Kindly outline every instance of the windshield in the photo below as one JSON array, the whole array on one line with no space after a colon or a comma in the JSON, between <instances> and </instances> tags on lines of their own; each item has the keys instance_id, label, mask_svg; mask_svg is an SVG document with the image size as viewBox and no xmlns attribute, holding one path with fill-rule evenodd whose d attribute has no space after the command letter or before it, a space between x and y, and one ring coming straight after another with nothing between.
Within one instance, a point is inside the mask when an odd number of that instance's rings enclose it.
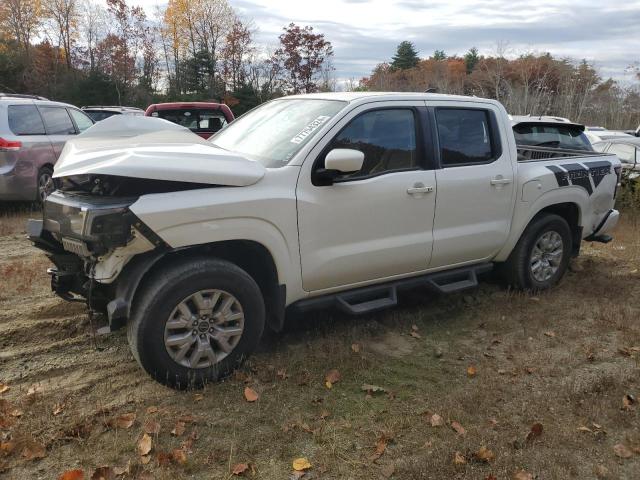
<instances>
[{"instance_id":1,"label":"windshield","mask_svg":"<svg viewBox=\"0 0 640 480\"><path fill-rule=\"evenodd\" d=\"M158 117L188 128L194 132L201 133L207 133L216 132L222 129L227 123L224 113L219 110L186 108L188 109L168 109L155 111L150 115L153 117Z\"/></svg>"},{"instance_id":2,"label":"windshield","mask_svg":"<svg viewBox=\"0 0 640 480\"><path fill-rule=\"evenodd\" d=\"M287 164L300 149L316 134L318 130L347 104L342 101L311 99L284 99L267 103L247 113L229 125L212 138L211 142L218 147L243 154L261 163L266 167L281 167Z\"/></svg>"},{"instance_id":3,"label":"windshield","mask_svg":"<svg viewBox=\"0 0 640 480\"><path fill-rule=\"evenodd\" d=\"M574 125L563 125L525 124L518 124L513 127L516 143L517 145L538 146L565 149L593 151L593 149L588 139L581 129Z\"/></svg>"}]
</instances>

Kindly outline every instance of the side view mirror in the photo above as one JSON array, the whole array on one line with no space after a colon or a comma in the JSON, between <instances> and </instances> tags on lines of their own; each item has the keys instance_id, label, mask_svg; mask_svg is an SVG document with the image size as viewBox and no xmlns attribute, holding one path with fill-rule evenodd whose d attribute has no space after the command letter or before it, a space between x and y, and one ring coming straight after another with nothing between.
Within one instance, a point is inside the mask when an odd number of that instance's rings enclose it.
<instances>
[{"instance_id":1,"label":"side view mirror","mask_svg":"<svg viewBox=\"0 0 640 480\"><path fill-rule=\"evenodd\" d=\"M357 172L362 168L365 156L363 152L352 149L332 149L326 156L324 162L324 168L319 169L314 172L314 184L322 186L332 185L336 177L341 174Z\"/></svg>"}]
</instances>

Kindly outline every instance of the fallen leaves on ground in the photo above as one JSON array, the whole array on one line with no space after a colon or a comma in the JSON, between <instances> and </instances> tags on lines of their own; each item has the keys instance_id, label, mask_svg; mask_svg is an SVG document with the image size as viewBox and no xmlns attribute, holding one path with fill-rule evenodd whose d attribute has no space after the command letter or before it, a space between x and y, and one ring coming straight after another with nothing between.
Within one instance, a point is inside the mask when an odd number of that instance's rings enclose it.
<instances>
[{"instance_id":1,"label":"fallen leaves on ground","mask_svg":"<svg viewBox=\"0 0 640 480\"><path fill-rule=\"evenodd\" d=\"M384 388L376 385L364 384L361 388L362 390L367 392L368 394L381 393L385 393L388 391Z\"/></svg>"},{"instance_id":2,"label":"fallen leaves on ground","mask_svg":"<svg viewBox=\"0 0 640 480\"><path fill-rule=\"evenodd\" d=\"M442 417L439 415L434 413L430 418L430 423L432 427L439 427L444 425L444 421Z\"/></svg>"},{"instance_id":3,"label":"fallen leaves on ground","mask_svg":"<svg viewBox=\"0 0 640 480\"><path fill-rule=\"evenodd\" d=\"M159 407L155 406L149 406L148 408L147 406L146 412L148 415L156 413L159 411Z\"/></svg>"},{"instance_id":4,"label":"fallen leaves on ground","mask_svg":"<svg viewBox=\"0 0 640 480\"><path fill-rule=\"evenodd\" d=\"M487 463L492 461L495 459L495 455L493 451L483 446L478 450L478 451L474 453L474 458L479 461Z\"/></svg>"},{"instance_id":5,"label":"fallen leaves on ground","mask_svg":"<svg viewBox=\"0 0 640 480\"><path fill-rule=\"evenodd\" d=\"M292 468L296 471L304 471L311 468L312 466L308 459L304 457L300 457L293 460L292 464Z\"/></svg>"},{"instance_id":6,"label":"fallen leaves on ground","mask_svg":"<svg viewBox=\"0 0 640 480\"><path fill-rule=\"evenodd\" d=\"M63 412L64 409L66 405L63 403L56 403L53 408L52 413L55 417L56 416Z\"/></svg>"},{"instance_id":7,"label":"fallen leaves on ground","mask_svg":"<svg viewBox=\"0 0 640 480\"><path fill-rule=\"evenodd\" d=\"M377 440L376 445L374 452L370 457L370 460L375 462L378 458L380 458L385 451L387 446L388 439L384 436L382 436Z\"/></svg>"},{"instance_id":8,"label":"fallen leaves on ground","mask_svg":"<svg viewBox=\"0 0 640 480\"><path fill-rule=\"evenodd\" d=\"M115 477L114 469L108 466L97 467L89 480L113 480Z\"/></svg>"},{"instance_id":9,"label":"fallen leaves on ground","mask_svg":"<svg viewBox=\"0 0 640 480\"><path fill-rule=\"evenodd\" d=\"M249 469L249 465L246 463L240 463L235 465L234 465L232 469L232 474L238 476L243 474Z\"/></svg>"},{"instance_id":10,"label":"fallen leaves on ground","mask_svg":"<svg viewBox=\"0 0 640 480\"><path fill-rule=\"evenodd\" d=\"M27 393L27 397L31 397L44 391L44 387L42 384L38 383L33 385L28 388Z\"/></svg>"},{"instance_id":11,"label":"fallen leaves on ground","mask_svg":"<svg viewBox=\"0 0 640 480\"><path fill-rule=\"evenodd\" d=\"M152 447L152 440L150 436L146 433L145 432L138 442L137 447L139 455L144 456L146 456L151 451Z\"/></svg>"},{"instance_id":12,"label":"fallen leaves on ground","mask_svg":"<svg viewBox=\"0 0 640 480\"><path fill-rule=\"evenodd\" d=\"M613 450L616 456L620 458L625 458L623 459L629 458L633 455L632 451L626 446L623 444L618 444L614 445Z\"/></svg>"},{"instance_id":13,"label":"fallen leaves on ground","mask_svg":"<svg viewBox=\"0 0 640 480\"><path fill-rule=\"evenodd\" d=\"M46 457L46 451L44 446L36 442L28 442L24 447L22 451L22 457L29 461Z\"/></svg>"},{"instance_id":14,"label":"fallen leaves on ground","mask_svg":"<svg viewBox=\"0 0 640 480\"><path fill-rule=\"evenodd\" d=\"M174 436L181 436L185 431L185 422L181 421L177 421L175 426L173 430L171 430L171 434Z\"/></svg>"},{"instance_id":15,"label":"fallen leaves on ground","mask_svg":"<svg viewBox=\"0 0 640 480\"><path fill-rule=\"evenodd\" d=\"M476 376L477 372L477 370L475 366L473 365L469 365L467 368L467 376L471 378Z\"/></svg>"},{"instance_id":16,"label":"fallen leaves on ground","mask_svg":"<svg viewBox=\"0 0 640 480\"><path fill-rule=\"evenodd\" d=\"M249 387L245 387L244 392L244 396L246 401L249 402L254 402L258 400L259 396L257 392L251 388Z\"/></svg>"},{"instance_id":17,"label":"fallen leaves on ground","mask_svg":"<svg viewBox=\"0 0 640 480\"><path fill-rule=\"evenodd\" d=\"M194 401L198 402L203 400L205 395L197 393L199 394L194 394Z\"/></svg>"},{"instance_id":18,"label":"fallen leaves on ground","mask_svg":"<svg viewBox=\"0 0 640 480\"><path fill-rule=\"evenodd\" d=\"M360 345L357 343L353 343L351 346L352 351L355 353L359 353L361 349Z\"/></svg>"},{"instance_id":19,"label":"fallen leaves on ground","mask_svg":"<svg viewBox=\"0 0 640 480\"><path fill-rule=\"evenodd\" d=\"M340 379L341 377L340 372L336 369L331 369L333 370L329 370L325 376L325 386L330 389L332 388L333 384L337 383Z\"/></svg>"},{"instance_id":20,"label":"fallen leaves on ground","mask_svg":"<svg viewBox=\"0 0 640 480\"><path fill-rule=\"evenodd\" d=\"M552 338L556 337L556 335L554 331L545 331L544 334L546 336Z\"/></svg>"},{"instance_id":21,"label":"fallen leaves on ground","mask_svg":"<svg viewBox=\"0 0 640 480\"><path fill-rule=\"evenodd\" d=\"M636 403L637 402L635 397L634 396L630 394L625 394L622 401L623 405L622 409L627 410L632 409L633 407Z\"/></svg>"},{"instance_id":22,"label":"fallen leaves on ground","mask_svg":"<svg viewBox=\"0 0 640 480\"><path fill-rule=\"evenodd\" d=\"M150 435L157 435L160 433L161 427L160 423L154 420L151 419L146 421L143 427L144 432Z\"/></svg>"},{"instance_id":23,"label":"fallen leaves on ground","mask_svg":"<svg viewBox=\"0 0 640 480\"><path fill-rule=\"evenodd\" d=\"M531 426L531 431L527 434L526 441L530 442L541 435L543 431L543 427L541 423L536 423Z\"/></svg>"},{"instance_id":24,"label":"fallen leaves on ground","mask_svg":"<svg viewBox=\"0 0 640 480\"><path fill-rule=\"evenodd\" d=\"M124 429L128 429L132 427L135 422L136 418L136 413L127 413L111 419L106 424L110 427L116 427Z\"/></svg>"},{"instance_id":25,"label":"fallen leaves on ground","mask_svg":"<svg viewBox=\"0 0 640 480\"><path fill-rule=\"evenodd\" d=\"M1 383L0 381L0 394L4 393L10 389L10 386L7 384Z\"/></svg>"},{"instance_id":26,"label":"fallen leaves on ground","mask_svg":"<svg viewBox=\"0 0 640 480\"><path fill-rule=\"evenodd\" d=\"M75 470L70 470L65 472L61 474L58 480L81 480L85 479L83 470L79 469L73 469Z\"/></svg>"},{"instance_id":27,"label":"fallen leaves on ground","mask_svg":"<svg viewBox=\"0 0 640 480\"><path fill-rule=\"evenodd\" d=\"M452 421L450 425L452 429L456 431L459 435L463 436L466 434L466 430L465 429L459 422L455 421Z\"/></svg>"},{"instance_id":28,"label":"fallen leaves on ground","mask_svg":"<svg viewBox=\"0 0 640 480\"><path fill-rule=\"evenodd\" d=\"M395 465L392 463L382 466L381 473L385 478L389 478L392 477L395 471Z\"/></svg>"},{"instance_id":29,"label":"fallen leaves on ground","mask_svg":"<svg viewBox=\"0 0 640 480\"><path fill-rule=\"evenodd\" d=\"M187 457L186 452L182 449L176 449L172 450L171 455L173 461L178 464L183 465L187 462Z\"/></svg>"},{"instance_id":30,"label":"fallen leaves on ground","mask_svg":"<svg viewBox=\"0 0 640 480\"><path fill-rule=\"evenodd\" d=\"M453 464L460 465L466 464L466 459L462 453L457 451L454 453Z\"/></svg>"}]
</instances>

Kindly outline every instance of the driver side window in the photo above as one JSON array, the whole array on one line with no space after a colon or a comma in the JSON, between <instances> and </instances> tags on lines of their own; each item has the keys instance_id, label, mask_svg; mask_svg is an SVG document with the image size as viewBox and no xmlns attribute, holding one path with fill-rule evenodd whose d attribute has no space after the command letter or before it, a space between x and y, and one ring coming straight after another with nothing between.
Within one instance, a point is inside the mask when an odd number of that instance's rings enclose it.
<instances>
[{"instance_id":1,"label":"driver side window","mask_svg":"<svg viewBox=\"0 0 640 480\"><path fill-rule=\"evenodd\" d=\"M340 176L338 180L348 180L369 177L393 171L413 169L418 168L418 160L416 144L416 124L413 110L404 108L402 109L384 109L366 112L356 117L333 139L327 151L338 148L343 149L354 149L363 152L365 156L361 170Z\"/></svg>"}]
</instances>

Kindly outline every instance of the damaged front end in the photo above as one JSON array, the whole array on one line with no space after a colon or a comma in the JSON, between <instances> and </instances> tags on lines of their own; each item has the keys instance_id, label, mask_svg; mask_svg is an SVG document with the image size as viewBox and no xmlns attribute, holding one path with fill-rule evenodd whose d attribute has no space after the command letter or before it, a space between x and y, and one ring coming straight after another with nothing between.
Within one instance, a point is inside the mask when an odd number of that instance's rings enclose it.
<instances>
[{"instance_id":1,"label":"damaged front end","mask_svg":"<svg viewBox=\"0 0 640 480\"><path fill-rule=\"evenodd\" d=\"M52 291L67 301L87 301L92 309L107 312L109 303L117 296L115 281L127 262L134 256L166 247L163 241L149 229L128 208L137 200L137 196L98 195L94 192L88 192L84 189L57 190L48 197L44 204L42 220L29 220L27 227L29 239L39 248L45 252L55 266L49 269ZM104 182L104 178L97 177L90 180L92 184Z\"/></svg>"}]
</instances>

